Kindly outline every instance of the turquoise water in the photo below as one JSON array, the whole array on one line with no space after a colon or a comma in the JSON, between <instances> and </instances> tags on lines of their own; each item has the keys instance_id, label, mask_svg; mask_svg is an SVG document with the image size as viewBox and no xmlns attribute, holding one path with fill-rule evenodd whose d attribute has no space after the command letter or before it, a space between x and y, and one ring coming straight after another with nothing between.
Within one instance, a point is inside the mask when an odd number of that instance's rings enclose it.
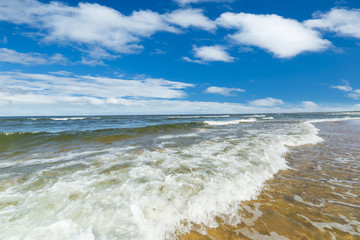
<instances>
[{"instance_id":1,"label":"turquoise water","mask_svg":"<svg viewBox=\"0 0 360 240\"><path fill-rule=\"evenodd\" d=\"M232 225L241 221L235 212L240 202L254 198L261 192L264 183L280 170L288 168L284 156L288 151L288 147L322 142L313 123L321 121L334 121L360 118L360 112L337 113L265 114L239 115L120 116L67 116L45 117L0 117L0 239L157 239L174 238L179 234L189 231L193 223L209 227L216 226L215 216Z\"/></svg>"}]
</instances>

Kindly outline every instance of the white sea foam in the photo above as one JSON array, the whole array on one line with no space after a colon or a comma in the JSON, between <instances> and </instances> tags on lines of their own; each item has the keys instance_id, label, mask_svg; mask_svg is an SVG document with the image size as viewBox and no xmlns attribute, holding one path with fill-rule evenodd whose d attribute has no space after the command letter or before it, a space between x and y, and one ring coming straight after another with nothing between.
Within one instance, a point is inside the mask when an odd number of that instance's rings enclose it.
<instances>
[{"instance_id":1,"label":"white sea foam","mask_svg":"<svg viewBox=\"0 0 360 240\"><path fill-rule=\"evenodd\" d=\"M28 134L29 132L0 132L0 135L6 135L7 136L19 134ZM35 132L30 132L32 133L39 133L39 131L33 131Z\"/></svg>"},{"instance_id":2,"label":"white sea foam","mask_svg":"<svg viewBox=\"0 0 360 240\"><path fill-rule=\"evenodd\" d=\"M263 114L258 115L260 114L254 114L256 115L251 115L248 117L257 118L265 117L267 115L261 115Z\"/></svg>"},{"instance_id":3,"label":"white sea foam","mask_svg":"<svg viewBox=\"0 0 360 240\"><path fill-rule=\"evenodd\" d=\"M206 122L206 124L215 126L222 125L229 125L243 123L255 122L258 121L254 118L250 118L246 119L242 119L226 121L204 121L205 124Z\"/></svg>"},{"instance_id":4,"label":"white sea foam","mask_svg":"<svg viewBox=\"0 0 360 240\"><path fill-rule=\"evenodd\" d=\"M325 228L326 229L338 229L343 232L348 233L354 236L360 236L360 234L355 227L355 230L351 223L343 224L341 224L337 222L318 222L312 221L307 217L303 215L298 214L298 216L302 217L305 219L315 227L321 231L324 232L326 232ZM356 222L357 224L360 222ZM356 224L353 225L356 226Z\"/></svg>"},{"instance_id":5,"label":"white sea foam","mask_svg":"<svg viewBox=\"0 0 360 240\"><path fill-rule=\"evenodd\" d=\"M353 120L360 120L360 117L344 117L342 118L332 118L322 119L318 119L308 120L307 122L313 123L326 122L336 122L340 121Z\"/></svg>"},{"instance_id":6,"label":"white sea foam","mask_svg":"<svg viewBox=\"0 0 360 240\"><path fill-rule=\"evenodd\" d=\"M158 137L158 139L167 139L176 138L191 137L195 137L199 135L196 133L187 133L189 134L185 134L171 135L163 135Z\"/></svg>"},{"instance_id":7,"label":"white sea foam","mask_svg":"<svg viewBox=\"0 0 360 240\"><path fill-rule=\"evenodd\" d=\"M224 135L223 127L218 131L216 126L200 138L186 145L175 145L170 148L164 148L156 141L148 148L141 145L127 148L109 148L97 153L79 151L58 156L48 160L42 159L46 164L40 166L41 162L34 159L27 163L23 162L26 174L1 182L6 188L0 195L0 203L4 206L0 211L0 239L14 239L14 234L19 239L175 239L175 233L185 233L191 229L191 223L212 227L217 226L216 216L222 219L225 223L232 224L239 223L241 219L237 215L237 207L240 202L256 197L261 190L265 181L270 178L278 171L287 167L284 155L288 150L286 146L296 146L306 144L314 144L322 140L317 135L317 130L312 124L304 122L281 127L243 130L247 134L241 137L232 128ZM29 163L37 166L33 168Z\"/></svg>"},{"instance_id":8,"label":"white sea foam","mask_svg":"<svg viewBox=\"0 0 360 240\"><path fill-rule=\"evenodd\" d=\"M261 119L266 120L273 120L275 118L271 117L264 117Z\"/></svg>"},{"instance_id":9,"label":"white sea foam","mask_svg":"<svg viewBox=\"0 0 360 240\"><path fill-rule=\"evenodd\" d=\"M75 120L80 120L87 119L87 117L65 117L63 118L49 118L52 120L56 121L60 121Z\"/></svg>"},{"instance_id":10,"label":"white sea foam","mask_svg":"<svg viewBox=\"0 0 360 240\"><path fill-rule=\"evenodd\" d=\"M358 111L356 112L343 112L331 113L331 115L360 115L360 112Z\"/></svg>"},{"instance_id":11,"label":"white sea foam","mask_svg":"<svg viewBox=\"0 0 360 240\"><path fill-rule=\"evenodd\" d=\"M183 119L192 118L227 118L231 116L229 115L189 115L187 116L170 116L166 118L171 119L175 119L179 118L180 119L185 118Z\"/></svg>"}]
</instances>

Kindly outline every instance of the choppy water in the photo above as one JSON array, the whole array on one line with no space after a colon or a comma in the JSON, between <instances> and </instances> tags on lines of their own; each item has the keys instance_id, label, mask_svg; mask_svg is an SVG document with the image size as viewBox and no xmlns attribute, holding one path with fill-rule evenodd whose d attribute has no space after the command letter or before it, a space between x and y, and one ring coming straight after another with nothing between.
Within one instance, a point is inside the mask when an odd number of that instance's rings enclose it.
<instances>
[{"instance_id":1,"label":"choppy water","mask_svg":"<svg viewBox=\"0 0 360 240\"><path fill-rule=\"evenodd\" d=\"M150 116L22 117L0 118L0 239L171 239L190 230L194 224L206 228L217 226L219 219L229 224L236 224L242 220L237 213L239 203L256 197L261 191L265 181L273 177L279 170L287 168L287 162L284 158L288 148L308 144L316 144L322 141L313 122L332 121L347 118L360 119L360 112L339 113L283 114L248 115Z\"/></svg>"}]
</instances>

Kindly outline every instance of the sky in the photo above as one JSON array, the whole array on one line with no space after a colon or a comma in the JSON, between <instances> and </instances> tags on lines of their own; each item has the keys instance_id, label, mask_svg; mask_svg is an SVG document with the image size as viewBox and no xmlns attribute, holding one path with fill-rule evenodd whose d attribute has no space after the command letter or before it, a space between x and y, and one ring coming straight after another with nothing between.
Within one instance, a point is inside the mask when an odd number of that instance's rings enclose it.
<instances>
[{"instance_id":1,"label":"sky","mask_svg":"<svg viewBox=\"0 0 360 240\"><path fill-rule=\"evenodd\" d=\"M342 111L360 111L360 0L256 0L123 0L119 1L97 0L76 1L72 0L55 1L37 0L0 0L0 116L75 115L172 114L201 114Z\"/></svg>"}]
</instances>

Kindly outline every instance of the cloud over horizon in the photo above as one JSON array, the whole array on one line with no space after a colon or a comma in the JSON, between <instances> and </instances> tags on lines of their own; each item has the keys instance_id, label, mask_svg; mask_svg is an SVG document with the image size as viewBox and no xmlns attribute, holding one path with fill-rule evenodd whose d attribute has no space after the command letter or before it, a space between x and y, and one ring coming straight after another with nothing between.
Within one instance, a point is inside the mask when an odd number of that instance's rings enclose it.
<instances>
[{"instance_id":1,"label":"cloud over horizon","mask_svg":"<svg viewBox=\"0 0 360 240\"><path fill-rule=\"evenodd\" d=\"M283 100L279 99L272 98L270 97L266 97L268 98L254 100L249 102L250 105L260 107L270 107L279 105L283 105L284 104Z\"/></svg>"},{"instance_id":2,"label":"cloud over horizon","mask_svg":"<svg viewBox=\"0 0 360 240\"><path fill-rule=\"evenodd\" d=\"M61 102L75 104L88 103L98 105L109 103L119 102L123 99L129 98L138 99L145 99L149 98L162 99L170 99L183 98L187 95L182 89L195 86L192 84L169 81L162 79L147 78L138 80L127 80L116 78L99 77L89 76L63 76L56 73L52 74L36 74L17 72L0 72L0 98L10 103L21 103L25 104L38 103L57 103Z\"/></svg>"}]
</instances>

